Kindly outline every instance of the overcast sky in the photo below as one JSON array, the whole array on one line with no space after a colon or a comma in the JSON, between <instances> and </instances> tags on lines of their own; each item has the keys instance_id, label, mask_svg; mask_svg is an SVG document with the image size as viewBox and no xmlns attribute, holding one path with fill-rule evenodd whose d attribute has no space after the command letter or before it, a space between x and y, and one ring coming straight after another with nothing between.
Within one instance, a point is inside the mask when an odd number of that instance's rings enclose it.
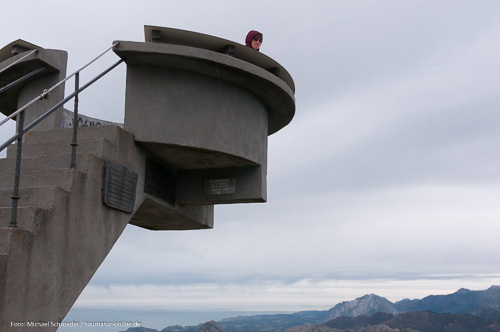
<instances>
[{"instance_id":1,"label":"overcast sky","mask_svg":"<svg viewBox=\"0 0 500 332\"><path fill-rule=\"evenodd\" d=\"M374 293L392 301L454 292L462 287L480 291L500 281L500 0L463 1L418 0L312 1L130 1L112 2L90 0L84 1L13 1L0 21L0 47L20 38L45 48L61 49L69 52L68 73L73 72L110 46L114 40L144 41L143 25L156 25L205 33L242 43L248 30L256 29L265 33L261 51L286 67L296 83L296 115L291 124L269 138L268 203L244 204L216 206L214 230L179 232L153 232L129 225L76 304L75 308L139 310L326 310L339 302ZM123 123L125 64L80 96L82 114ZM108 66L119 58L111 52L96 66ZM13 134L13 125L1 128L2 141Z\"/></svg>"}]
</instances>

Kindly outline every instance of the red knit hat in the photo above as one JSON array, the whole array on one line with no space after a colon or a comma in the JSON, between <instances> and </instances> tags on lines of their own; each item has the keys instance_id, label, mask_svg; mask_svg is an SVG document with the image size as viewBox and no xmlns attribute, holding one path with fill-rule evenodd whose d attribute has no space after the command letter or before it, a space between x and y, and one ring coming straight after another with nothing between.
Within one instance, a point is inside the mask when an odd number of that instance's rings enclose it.
<instances>
[{"instance_id":1,"label":"red knit hat","mask_svg":"<svg viewBox=\"0 0 500 332\"><path fill-rule=\"evenodd\" d=\"M263 34L258 31L254 30L250 30L252 31L249 31L246 37L245 42L246 46L248 47L252 47L252 41L256 35L261 35Z\"/></svg>"}]
</instances>

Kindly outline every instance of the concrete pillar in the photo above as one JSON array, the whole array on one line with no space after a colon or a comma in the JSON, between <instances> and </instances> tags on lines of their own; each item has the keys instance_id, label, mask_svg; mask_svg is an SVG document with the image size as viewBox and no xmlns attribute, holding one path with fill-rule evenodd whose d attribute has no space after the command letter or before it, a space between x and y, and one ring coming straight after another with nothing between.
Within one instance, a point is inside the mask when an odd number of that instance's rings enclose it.
<instances>
[{"instance_id":1,"label":"concrete pillar","mask_svg":"<svg viewBox=\"0 0 500 332\"><path fill-rule=\"evenodd\" d=\"M66 77L67 52L59 50L48 50L26 42L19 40L9 44L0 50L0 70L9 66L24 56L33 49L39 50L19 62L0 73L0 88L9 84L38 69L43 68L39 73L5 91L0 94L0 111L7 116L14 112L42 94L47 89L51 88ZM65 90L65 84L62 84L56 88L44 99L39 100L31 106L25 110L25 126L29 124L63 99ZM61 107L48 118L33 129L38 130L49 130L61 127L63 108Z\"/></svg>"}]
</instances>

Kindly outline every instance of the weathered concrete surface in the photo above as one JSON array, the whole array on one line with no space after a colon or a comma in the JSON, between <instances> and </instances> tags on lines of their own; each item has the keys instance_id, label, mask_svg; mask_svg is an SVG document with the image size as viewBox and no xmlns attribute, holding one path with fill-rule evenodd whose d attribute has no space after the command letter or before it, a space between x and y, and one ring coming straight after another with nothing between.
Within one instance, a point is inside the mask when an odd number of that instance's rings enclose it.
<instances>
[{"instance_id":1,"label":"weathered concrete surface","mask_svg":"<svg viewBox=\"0 0 500 332\"><path fill-rule=\"evenodd\" d=\"M137 141L148 147L150 143L154 143L154 151L165 161L177 168L186 169L213 168L254 165L265 163L267 154L268 117L265 104L251 92L244 88L227 82L218 78L180 70L157 67L129 66L127 72L127 86L124 127L135 135Z\"/></svg>"},{"instance_id":2,"label":"weathered concrete surface","mask_svg":"<svg viewBox=\"0 0 500 332\"><path fill-rule=\"evenodd\" d=\"M278 64L250 49L239 48L249 62L201 45L218 45L224 40L214 37L176 31L189 39L189 46L154 43L120 42L113 50L127 62L127 84L124 128L115 125L80 128L76 169L69 169L72 129L60 129L62 110L24 137L18 224L18 228L7 227L10 220L10 212L15 150L9 147L6 159L0 160L0 331L21 331L11 323L46 322L48 326L37 327L37 331L56 331L55 323L61 321L108 253L128 223L154 230L175 230L208 229L213 227L214 204L266 201L267 151L267 137L288 124L295 114L294 87L291 77L280 78L262 65ZM45 75L37 75L4 96L7 105L2 110L6 115L63 78L66 66L66 52L42 49L14 67L21 72L32 64L52 67ZM112 163L138 177L134 193L126 192L135 199L125 211L104 205L105 181L105 166ZM26 124L63 98L64 88L53 91L50 100L42 100L28 112ZM17 55L3 59L0 51L0 68L16 59ZM1 80L17 72L6 71Z\"/></svg>"},{"instance_id":3,"label":"weathered concrete surface","mask_svg":"<svg viewBox=\"0 0 500 332\"><path fill-rule=\"evenodd\" d=\"M184 205L224 204L231 203L241 203L262 202L266 202L266 180L265 167L259 166L252 166L248 167L241 167L210 169L186 170L179 172L178 179L177 194L176 198L178 203ZM211 183L205 184L205 181L210 182L212 178L215 182L219 179L232 179L234 182L234 192L228 193L209 194L209 189L205 187Z\"/></svg>"},{"instance_id":4,"label":"weathered concrete surface","mask_svg":"<svg viewBox=\"0 0 500 332\"><path fill-rule=\"evenodd\" d=\"M251 63L223 54L208 50L185 46L159 43L145 43L121 41L113 49L116 54L125 59L128 66L149 66L157 68L169 68L196 73L215 78L221 82L225 81L241 87L253 93L265 103L268 114L268 135L273 134L288 124L292 120L295 113L295 104L294 91L285 81L274 75L267 70ZM143 116L148 115L147 110L143 110ZM126 84L136 85L133 81ZM195 99L199 97L193 94ZM196 102L196 99L191 101Z\"/></svg>"},{"instance_id":5,"label":"weathered concrete surface","mask_svg":"<svg viewBox=\"0 0 500 332\"><path fill-rule=\"evenodd\" d=\"M0 331L18 331L10 322L57 322L62 320L109 252L131 219L144 218L153 229L190 229L211 228L213 224L213 206L192 207L172 206L144 193L144 182L147 154L136 144L133 136L117 126L81 128L79 133L85 143L77 161L77 169L69 169L70 153L47 155L60 152L71 140L72 130L62 130L31 132L26 139L27 152L22 164L25 168L21 175L18 228L9 228L11 195L12 166L11 149L7 159L0 160L0 244ZM134 213L128 213L107 207L102 202L104 160L123 165L139 175ZM54 327L38 327L36 331L55 331ZM161 226L155 224L156 216L160 216ZM151 206L150 200L156 200L158 204ZM93 137L96 142L90 143L89 137Z\"/></svg>"},{"instance_id":6,"label":"weathered concrete surface","mask_svg":"<svg viewBox=\"0 0 500 332\"><path fill-rule=\"evenodd\" d=\"M267 198L266 178L267 174L267 136L277 131L290 122L295 112L293 81L287 82L255 64L207 49L161 43L142 43L121 41L112 49L127 62L127 78L124 128L134 134L137 142L159 159L174 169L178 182L176 199L180 205L224 204L250 202L265 202ZM209 193L206 182L219 180L234 183L234 189L223 193ZM251 58L258 59L265 56L254 51ZM203 43L209 44L210 36L202 35Z\"/></svg>"},{"instance_id":7,"label":"weathered concrete surface","mask_svg":"<svg viewBox=\"0 0 500 332\"><path fill-rule=\"evenodd\" d=\"M53 50L38 48L38 51L29 56L8 69L0 73L0 87L4 87L34 70L41 68L45 68L45 70L6 91L0 95L0 112L8 116L34 99L42 94L44 90L52 87L65 78L66 74L67 56L67 52L59 50ZM40 100L27 109L25 120L25 126L29 124L64 98L65 84L61 84L51 92L49 98ZM39 130L47 130L61 127L62 116L63 108L61 107L43 122L37 125L34 129ZM29 51L14 55L5 59L0 59L0 70L6 68L29 52ZM17 44L11 43L6 48L14 48ZM7 50L3 47L2 54L8 54Z\"/></svg>"},{"instance_id":8,"label":"weathered concrete surface","mask_svg":"<svg viewBox=\"0 0 500 332\"><path fill-rule=\"evenodd\" d=\"M78 164L79 169L68 169L70 159L66 158L66 168L58 168L57 163L49 165L33 162L40 168L41 174L48 173L52 176L40 177L36 182L20 189L21 207L17 229L8 228L7 224L10 218L2 218L0 224L0 233L10 234L7 248L8 256L2 258L5 269L0 272L0 284L2 288L0 298L0 319L2 331L17 330L10 325L11 322L56 322L61 321L108 253L130 219L129 214L102 206L102 178L103 158L114 159L116 154L98 156L87 152L86 161ZM135 146L132 135L117 134L113 144ZM8 207L10 200L6 200L9 189L3 189L1 193L0 204ZM38 327L36 331L55 331L54 327ZM11 214L4 207L0 213L4 216ZM1 167L2 173L9 173L8 169ZM21 174L27 176L35 170ZM27 138L32 137L37 138L37 132ZM109 131L116 131L114 127L109 127Z\"/></svg>"}]
</instances>

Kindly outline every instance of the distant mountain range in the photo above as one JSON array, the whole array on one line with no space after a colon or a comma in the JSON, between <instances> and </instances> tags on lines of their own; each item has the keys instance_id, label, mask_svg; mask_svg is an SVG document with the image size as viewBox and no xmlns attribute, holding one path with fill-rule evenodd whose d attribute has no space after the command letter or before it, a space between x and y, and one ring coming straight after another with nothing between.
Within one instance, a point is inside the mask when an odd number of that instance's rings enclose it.
<instances>
[{"instance_id":1,"label":"distant mountain range","mask_svg":"<svg viewBox=\"0 0 500 332\"><path fill-rule=\"evenodd\" d=\"M349 317L355 317L361 315L370 316L378 312L397 314L400 312L393 303L382 297L373 294L369 294L352 301L346 301L338 304L326 312L326 317L322 320L327 321L335 318L344 316Z\"/></svg>"},{"instance_id":2,"label":"distant mountain range","mask_svg":"<svg viewBox=\"0 0 500 332\"><path fill-rule=\"evenodd\" d=\"M363 327L375 325L384 326L401 331L412 329L413 330L423 332L489 332L500 331L500 319L494 320L486 319L468 314L437 313L430 311L412 311L395 315L384 313L377 313L369 317L363 315L352 318L348 317L340 317L322 324L330 328L344 330L346 329L357 330ZM295 330L295 332L306 332L306 330Z\"/></svg>"},{"instance_id":3,"label":"distant mountain range","mask_svg":"<svg viewBox=\"0 0 500 332\"><path fill-rule=\"evenodd\" d=\"M366 295L351 301L342 302L326 311L304 311L291 314L244 316L225 319L219 322L209 322L196 326L183 327L179 326L173 326L167 327L160 331L146 328L131 328L125 332L257 332L261 331L272 332L335 332L350 329L350 331L377 331L379 325L381 331L397 331L401 330L427 332L451 331L456 332L487 332L500 331L500 286L493 286L486 290L476 291L461 289L450 295L432 295L421 299L411 300L407 299L393 303L382 297L372 294Z\"/></svg>"},{"instance_id":4,"label":"distant mountain range","mask_svg":"<svg viewBox=\"0 0 500 332\"><path fill-rule=\"evenodd\" d=\"M328 311L327 321L341 316L354 317L360 315L365 315L370 316L377 312L381 312L394 314L403 313L411 311L431 311L439 313L469 314L488 319L494 318L500 318L500 286L493 286L488 289L483 291L473 291L465 289L461 289L452 294L446 295L434 295L428 296L422 299L411 300L407 299L393 303L384 298L372 294L364 296L352 301L343 302L338 304Z\"/></svg>"}]
</instances>

